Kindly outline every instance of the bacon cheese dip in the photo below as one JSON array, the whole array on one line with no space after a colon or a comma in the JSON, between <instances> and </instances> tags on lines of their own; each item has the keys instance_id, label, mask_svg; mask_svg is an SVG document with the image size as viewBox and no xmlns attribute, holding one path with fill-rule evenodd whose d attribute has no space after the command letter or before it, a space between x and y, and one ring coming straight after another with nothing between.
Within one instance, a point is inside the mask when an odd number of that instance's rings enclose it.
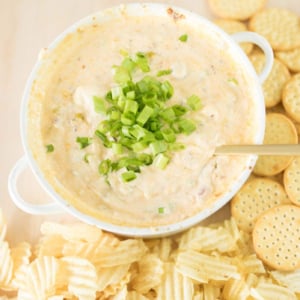
<instances>
[{"instance_id":1,"label":"bacon cheese dip","mask_svg":"<svg viewBox=\"0 0 300 300\"><path fill-rule=\"evenodd\" d=\"M29 144L34 157L48 182L52 185L56 192L78 210L99 219L121 225L144 227L170 224L189 218L210 205L219 197L229 191L245 168L248 156L214 156L215 147L225 144L253 143L257 132L252 86L243 68L236 63L226 45L210 32L195 26L185 20L167 16L135 17L124 14L116 19L81 27L75 32L67 35L54 50L45 52L42 58L43 64L33 85L29 104L28 127ZM176 117L155 119L160 127L155 132L155 139L144 144L145 125L152 112L139 123L137 119L144 106L127 105L128 114L124 117L124 106L115 103L128 100L136 101L137 94L142 93L137 86L146 76L161 86L166 83L167 100L159 106L158 114L172 107L183 108L184 113L180 118L184 120L181 130L172 129L171 124ZM121 124L118 137L111 137L103 125L111 116L110 107L117 111L113 116ZM136 158L145 153L151 161L129 167L125 159ZM125 79L118 73L127 62L133 62L133 66ZM135 92L127 94L124 88L127 78L135 87ZM134 139L131 134L134 124L144 128L137 131L143 135ZM142 144L139 148L130 149L133 140ZM160 133L167 127L173 130L166 130L167 138ZM156 100L150 100L149 106L153 108ZM153 98L157 98L157 92L153 91ZM124 165L118 162L125 157ZM123 146L124 135L127 139ZM163 141L163 145L156 140Z\"/></svg>"}]
</instances>

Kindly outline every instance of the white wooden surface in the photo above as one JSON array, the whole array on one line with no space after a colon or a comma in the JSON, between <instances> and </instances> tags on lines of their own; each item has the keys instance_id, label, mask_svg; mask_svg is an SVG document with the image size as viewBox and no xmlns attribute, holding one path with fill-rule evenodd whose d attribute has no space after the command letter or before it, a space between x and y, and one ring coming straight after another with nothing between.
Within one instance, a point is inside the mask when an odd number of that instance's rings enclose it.
<instances>
[{"instance_id":1,"label":"white wooden surface","mask_svg":"<svg viewBox=\"0 0 300 300\"><path fill-rule=\"evenodd\" d=\"M16 208L9 197L7 187L7 178L10 170L14 164L23 154L19 130L19 110L22 93L27 78L41 48L46 46L61 32L67 27L79 19L98 10L121 3L122 2L118 0L0 0L0 206L3 210L9 223L8 238L12 244L24 239L33 240L38 234L38 227L43 218L35 216L30 216ZM37 183L31 172L27 171L20 181L20 187L24 196L34 202L45 201L49 200ZM164 2L191 10L205 16L210 17L207 2L203 0L165 0ZM269 6L278 6L291 8L300 14L299 0L269 0ZM64 220L66 215L48 217L48 219ZM122 4L130 1L123 0ZM150 2L163 2L153 0ZM221 211L218 216L223 216Z\"/></svg>"}]
</instances>

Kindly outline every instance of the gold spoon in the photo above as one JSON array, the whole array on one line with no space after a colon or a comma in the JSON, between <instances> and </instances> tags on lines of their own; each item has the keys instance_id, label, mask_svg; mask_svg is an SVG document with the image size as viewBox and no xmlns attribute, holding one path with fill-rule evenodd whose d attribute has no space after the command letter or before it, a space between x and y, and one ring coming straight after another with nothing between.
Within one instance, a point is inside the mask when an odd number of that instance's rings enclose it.
<instances>
[{"instance_id":1,"label":"gold spoon","mask_svg":"<svg viewBox=\"0 0 300 300\"><path fill-rule=\"evenodd\" d=\"M220 146L216 148L214 154L217 155L248 155L252 154L257 155L292 155L290 156L300 155L300 144L263 144L261 145L226 145Z\"/></svg>"}]
</instances>

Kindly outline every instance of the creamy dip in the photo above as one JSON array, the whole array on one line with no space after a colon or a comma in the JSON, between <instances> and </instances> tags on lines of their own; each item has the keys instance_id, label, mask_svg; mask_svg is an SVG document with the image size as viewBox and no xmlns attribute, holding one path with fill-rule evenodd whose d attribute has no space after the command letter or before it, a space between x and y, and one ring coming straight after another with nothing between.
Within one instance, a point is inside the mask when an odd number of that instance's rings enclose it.
<instances>
[{"instance_id":1,"label":"creamy dip","mask_svg":"<svg viewBox=\"0 0 300 300\"><path fill-rule=\"evenodd\" d=\"M124 15L108 22L83 27L70 34L52 51L46 51L43 57L43 65L33 86L29 104L28 131L29 142L33 155L47 180L62 197L77 209L94 217L117 224L142 227L169 224L181 221L192 216L211 205L217 199L232 188L236 180L245 169L249 157L241 156L213 156L215 146L226 144L253 143L257 130L257 120L255 114L253 84L248 78L243 67L236 63L226 44L218 39L217 35L188 23L185 19L177 20L170 16L133 17ZM153 53L150 60L151 70L149 74L154 76L159 70L171 69L172 73L164 77L174 86L174 95L169 101L170 105L177 103L182 104L189 95L196 94L202 99L203 109L187 115L198 123L196 130L190 135L180 134L176 140L186 145L185 149L173 153L169 164L163 170L153 165L143 167L135 180L124 182L121 178L121 170L109 174L110 185L98 171L100 160L113 157L112 150L96 142L81 150L76 140L77 136L92 136L103 116L94 112L93 96L103 96L115 84L113 78L113 65L119 65L123 58L119 51L125 51L132 55L138 52ZM46 145L53 145L54 151L46 153ZM187 42L183 42L178 39L184 34L188 36Z\"/></svg>"}]
</instances>

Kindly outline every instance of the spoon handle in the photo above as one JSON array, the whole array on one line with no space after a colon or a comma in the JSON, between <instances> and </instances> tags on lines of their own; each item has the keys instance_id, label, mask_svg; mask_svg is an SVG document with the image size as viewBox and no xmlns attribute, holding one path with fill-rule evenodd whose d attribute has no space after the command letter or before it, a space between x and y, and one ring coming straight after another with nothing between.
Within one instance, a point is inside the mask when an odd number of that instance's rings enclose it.
<instances>
[{"instance_id":1,"label":"spoon handle","mask_svg":"<svg viewBox=\"0 0 300 300\"><path fill-rule=\"evenodd\" d=\"M215 155L240 155L238 154L247 155L251 154L260 155L290 155L294 156L296 155L300 155L300 144L264 144L262 145L226 145L220 146L215 149Z\"/></svg>"}]
</instances>

